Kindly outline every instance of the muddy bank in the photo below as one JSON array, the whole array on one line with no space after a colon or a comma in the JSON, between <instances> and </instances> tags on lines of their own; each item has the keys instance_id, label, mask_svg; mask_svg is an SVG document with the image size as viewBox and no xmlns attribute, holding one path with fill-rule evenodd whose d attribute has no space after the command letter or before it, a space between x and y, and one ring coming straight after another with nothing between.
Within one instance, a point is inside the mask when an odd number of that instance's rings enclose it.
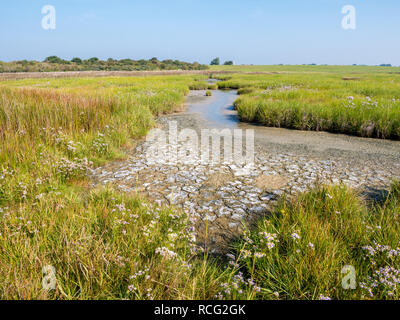
<instances>
[{"instance_id":1,"label":"muddy bank","mask_svg":"<svg viewBox=\"0 0 400 320\"><path fill-rule=\"evenodd\" d=\"M233 107L233 103L237 97L236 91L222 91L215 91L212 97L205 97L204 91L192 91L187 98L187 110L179 115L168 116L171 119L177 118L182 127L192 127L194 125L193 118L197 118L197 129L206 128L254 129L255 133L255 144L258 149L266 151L277 152L291 152L299 155L326 158L335 158L347 161L358 162L360 166L365 161L374 161L383 162L390 166L400 164L400 141L387 140L367 138L324 132L292 130L281 128L272 128L259 125L240 122L239 117Z\"/></svg>"},{"instance_id":2,"label":"muddy bank","mask_svg":"<svg viewBox=\"0 0 400 320\"><path fill-rule=\"evenodd\" d=\"M144 142L139 144L126 161L112 163L96 170L93 175L96 182L103 184L111 183L121 190L127 192L133 192L147 197L161 205L172 205L182 209L195 220L199 243L206 243L214 252L224 252L229 246L232 240L243 232L243 225L250 225L272 210L281 196L285 194L290 197L323 183L334 184L342 183L356 189L370 197L377 197L388 188L392 180L400 177L400 142L361 138L318 132L293 131L285 129L267 128L241 123L233 107L233 102L237 96L235 91L214 91L212 97L205 97L205 91L192 91L187 98L187 107L184 112L159 118L159 127L168 130L170 121L176 121L179 130L187 128L194 129L200 134L202 129L222 128L237 129L253 129L255 133L255 164L251 166L241 166L234 164L204 164L199 161L191 164L184 163L179 158L176 164L162 163L146 155L151 143ZM181 142L177 147L183 147Z\"/></svg>"}]
</instances>

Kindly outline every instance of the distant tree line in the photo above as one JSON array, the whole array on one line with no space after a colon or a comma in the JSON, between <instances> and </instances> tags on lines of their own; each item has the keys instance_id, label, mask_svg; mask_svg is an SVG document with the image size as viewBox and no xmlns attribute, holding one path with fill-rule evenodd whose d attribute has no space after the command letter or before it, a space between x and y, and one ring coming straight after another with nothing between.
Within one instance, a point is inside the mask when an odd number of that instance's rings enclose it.
<instances>
[{"instance_id":1,"label":"distant tree line","mask_svg":"<svg viewBox=\"0 0 400 320\"><path fill-rule=\"evenodd\" d=\"M214 59L210 62L210 65L220 65L220 58L218 57ZM226 61L225 60L224 65L234 65L234 62L232 61Z\"/></svg>"},{"instance_id":2,"label":"distant tree line","mask_svg":"<svg viewBox=\"0 0 400 320\"><path fill-rule=\"evenodd\" d=\"M23 60L10 62L0 62L0 72L45 72L68 71L145 71L168 70L204 70L208 69L208 66L196 62L192 63L184 62L177 60L167 60L159 61L156 57L145 61L144 59L140 60L124 59L118 60L110 58L108 60L104 61L96 57L88 59L83 59L76 57L70 60L65 60L55 56L48 56L43 62Z\"/></svg>"}]
</instances>

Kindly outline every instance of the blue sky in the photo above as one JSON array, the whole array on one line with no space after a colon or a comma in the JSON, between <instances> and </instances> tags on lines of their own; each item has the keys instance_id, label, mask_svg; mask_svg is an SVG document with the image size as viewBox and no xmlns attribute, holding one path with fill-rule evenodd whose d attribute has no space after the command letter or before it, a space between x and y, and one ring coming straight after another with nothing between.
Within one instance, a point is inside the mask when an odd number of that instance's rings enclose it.
<instances>
[{"instance_id":1,"label":"blue sky","mask_svg":"<svg viewBox=\"0 0 400 320\"><path fill-rule=\"evenodd\" d=\"M168 58L206 63L218 55L223 60L234 60L236 64L305 64L309 63L328 64L375 64L388 63L400 66L400 1L396 0L204 0L47 0L2 0L0 8L0 60L5 61L24 59L42 60L49 55L56 55L68 59L73 57L126 58L136 59L157 57L162 60ZM341 28L342 6L351 4L356 8L357 26L356 30L345 30ZM44 30L41 26L42 15L41 10L44 5L53 5L56 9L56 30Z\"/></svg>"}]
</instances>

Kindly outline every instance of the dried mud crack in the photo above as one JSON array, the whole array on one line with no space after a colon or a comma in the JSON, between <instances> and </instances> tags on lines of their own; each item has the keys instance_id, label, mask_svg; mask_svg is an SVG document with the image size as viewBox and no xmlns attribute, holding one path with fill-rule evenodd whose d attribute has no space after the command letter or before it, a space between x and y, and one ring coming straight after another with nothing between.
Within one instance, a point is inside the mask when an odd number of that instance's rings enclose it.
<instances>
[{"instance_id":1,"label":"dried mud crack","mask_svg":"<svg viewBox=\"0 0 400 320\"><path fill-rule=\"evenodd\" d=\"M252 224L263 216L268 215L282 195L293 196L319 184L345 184L367 195L376 196L388 188L392 180L400 177L400 168L397 149L399 144L389 142L388 152L372 151L362 153L346 148L326 146L323 152L318 148L311 148L319 144L309 141L310 146L293 143L285 143L283 137L281 142L272 137L266 136L263 130L256 131L255 144L255 166L239 166L230 164L206 165L199 162L188 165L180 162L174 165L160 163L148 158L146 152L151 144L143 140L131 153L127 160L110 163L93 171L93 178L96 184L112 184L121 191L136 193L161 205L170 205L183 210L195 218L198 243L206 244L214 253L225 252L234 238L240 236L244 227ZM209 121L189 108L186 112L159 118L160 128L167 128L169 121L177 121L179 129L190 128L199 131L203 128L214 127L215 123ZM188 104L199 106L205 101L201 96L202 92L198 92L188 97ZM223 101L228 109L231 101ZM325 139L323 134L315 139ZM215 97L213 103L218 103L218 97ZM288 132L290 136L296 133Z\"/></svg>"}]
</instances>

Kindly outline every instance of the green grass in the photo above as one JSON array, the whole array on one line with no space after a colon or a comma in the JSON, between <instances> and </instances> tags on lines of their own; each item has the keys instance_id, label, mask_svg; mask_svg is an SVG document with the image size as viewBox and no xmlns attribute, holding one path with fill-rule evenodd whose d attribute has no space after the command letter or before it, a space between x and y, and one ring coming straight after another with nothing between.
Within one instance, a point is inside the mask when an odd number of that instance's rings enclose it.
<instances>
[{"instance_id":1,"label":"green grass","mask_svg":"<svg viewBox=\"0 0 400 320\"><path fill-rule=\"evenodd\" d=\"M255 229L247 232L242 241L238 242L232 257L232 264L238 264L238 268L249 278L253 279L260 288L260 296L269 299L318 299L326 297L333 299L400 299L400 250L399 243L400 221L400 183L394 183L390 193L382 204L370 204L359 195L343 186L323 187L308 192L291 201L283 201L270 217L261 221ZM346 272L342 275L342 269L348 265L353 266L356 273L356 290L345 290L341 285Z\"/></svg>"},{"instance_id":2,"label":"green grass","mask_svg":"<svg viewBox=\"0 0 400 320\"><path fill-rule=\"evenodd\" d=\"M218 89L218 85L216 84L211 84L204 81L195 81L189 85L189 89L192 90L214 90Z\"/></svg>"},{"instance_id":3,"label":"green grass","mask_svg":"<svg viewBox=\"0 0 400 320\"><path fill-rule=\"evenodd\" d=\"M312 67L303 67L299 66L297 71L271 74L244 74L222 75L217 77L224 81L218 83L219 89L237 89L240 96L235 102L235 106L242 121L255 122L272 127L280 127L303 130L326 131L368 137L388 139L400 139L400 74L392 73L395 68L361 67L326 67L330 72L318 67L316 72L311 72ZM301 72L304 68L309 71ZM285 66L280 70L287 70Z\"/></svg>"},{"instance_id":4,"label":"green grass","mask_svg":"<svg viewBox=\"0 0 400 320\"><path fill-rule=\"evenodd\" d=\"M93 190L87 177L91 168L108 160L125 156L122 150L131 144L131 138L141 138L154 123L154 116L180 109L192 77L153 77L149 78L123 78L50 80L46 79L9 82L0 85L0 253L0 298L8 299L211 299L219 289L218 280L228 276L194 242L193 229L188 217L169 208L160 208L147 203L135 194L121 194L108 187ZM42 268L52 265L56 269L57 287L54 291L42 290Z\"/></svg>"},{"instance_id":5,"label":"green grass","mask_svg":"<svg viewBox=\"0 0 400 320\"><path fill-rule=\"evenodd\" d=\"M0 239L1 262L0 295L3 299L189 299L211 299L218 288L218 281L226 275L193 244L193 233L187 217L173 212L169 209L156 207L134 197L106 189L96 190L86 193L79 193L75 190L56 190L47 193L35 201L20 204L17 208L3 209L0 226L2 235ZM55 267L57 278L57 289L53 291L42 290L42 268L48 265Z\"/></svg>"},{"instance_id":6,"label":"green grass","mask_svg":"<svg viewBox=\"0 0 400 320\"><path fill-rule=\"evenodd\" d=\"M321 295L339 299L381 298L386 299L399 298L398 282L390 289L387 281L399 268L399 247L400 187L395 184L389 197L380 205L368 203L359 195L343 187L325 187L310 191L290 201L283 200L275 212L234 244L232 252L235 256L230 262L210 256L197 244L191 218L173 208L155 206L137 195L117 192L110 186L93 188L88 174L92 168L111 160L127 157L123 151L130 147L154 125L156 115L180 110L190 86L195 83L205 84L206 76L169 76L138 78L34 79L0 83L0 257L0 298L6 299L278 299L318 299ZM373 90L381 98L396 91L397 86L388 75L373 75L388 84L377 89L372 81L368 87L349 82L345 89L336 78L341 76L333 74L309 79L305 92L288 94L281 84L302 86L304 75L273 78L256 75L224 75L226 81L219 83L220 87L237 85L246 99L275 84L273 99L303 99L309 103L339 97L351 90L360 90L360 100L363 90ZM357 272L357 282L362 282L365 288L347 292L341 288L341 269L346 264L353 265ZM43 269L51 265L56 269L57 290L46 291L42 289ZM324 96L308 94L313 85L327 88ZM273 234L275 248L266 240L266 233ZM380 276L379 268L393 268ZM291 237L295 232L301 237L296 241ZM367 290L372 287L372 297Z\"/></svg>"}]
</instances>

